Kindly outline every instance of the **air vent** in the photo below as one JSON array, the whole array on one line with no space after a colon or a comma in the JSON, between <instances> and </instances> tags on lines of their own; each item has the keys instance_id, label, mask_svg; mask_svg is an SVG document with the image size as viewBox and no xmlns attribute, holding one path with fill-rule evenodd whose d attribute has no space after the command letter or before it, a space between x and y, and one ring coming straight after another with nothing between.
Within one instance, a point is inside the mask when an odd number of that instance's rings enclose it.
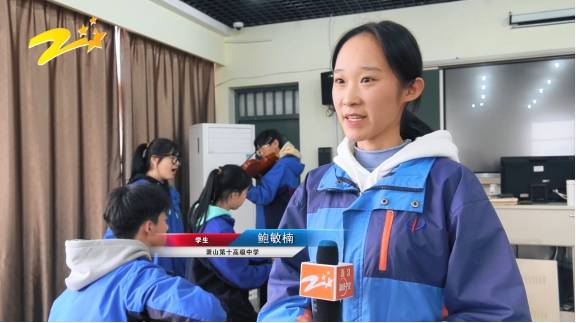
<instances>
[{"instance_id":1,"label":"air vent","mask_svg":"<svg viewBox=\"0 0 576 323\"><path fill-rule=\"evenodd\" d=\"M546 11L532 13L518 14L514 14L510 13L509 18L509 24L514 28L527 27L545 25L567 23L574 23L575 13L574 7L569 9L565 9Z\"/></svg>"}]
</instances>

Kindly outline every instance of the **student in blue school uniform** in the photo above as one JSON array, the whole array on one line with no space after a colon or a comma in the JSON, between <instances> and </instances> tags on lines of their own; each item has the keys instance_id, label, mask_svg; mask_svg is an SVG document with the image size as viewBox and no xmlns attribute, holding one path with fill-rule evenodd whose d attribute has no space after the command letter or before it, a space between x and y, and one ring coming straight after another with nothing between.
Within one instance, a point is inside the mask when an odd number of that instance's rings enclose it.
<instances>
[{"instance_id":1,"label":"student in blue school uniform","mask_svg":"<svg viewBox=\"0 0 576 323\"><path fill-rule=\"evenodd\" d=\"M178 192L169 182L175 178L177 172L181 165L180 154L177 145L171 140L164 138L157 138L148 143L142 143L136 149L133 156L131 177L127 186L146 185L146 184L159 186L169 194L171 203L167 213L167 219L169 227L168 233L182 233L185 231L180 207L180 196ZM169 272L184 277L186 270L186 258L180 258L154 257L154 262L163 267ZM104 237L106 239L114 237L112 231L108 228Z\"/></svg>"},{"instance_id":2,"label":"student in blue school uniform","mask_svg":"<svg viewBox=\"0 0 576 323\"><path fill-rule=\"evenodd\" d=\"M170 209L170 197L162 187L154 185L136 185L118 188L110 193L105 212L104 217L117 239L91 240L74 240L66 241L66 262L72 272L65 280L67 288L53 303L49 316L49 321L219 321L227 319L225 313L219 301L216 297L181 277L168 274L164 269L151 261L150 247L164 246L166 239L164 235L168 228L166 212Z\"/></svg>"},{"instance_id":3,"label":"student in blue school uniform","mask_svg":"<svg viewBox=\"0 0 576 323\"><path fill-rule=\"evenodd\" d=\"M300 162L301 155L299 151L276 130L272 129L261 131L254 141L256 152L259 156L265 156L274 155L279 158L274 164L258 181L257 185L250 188L248 192L247 198L256 205L256 213L257 217L256 228L277 229L284 212L292 195L300 183L300 176L304 169L304 164Z\"/></svg>"},{"instance_id":4,"label":"student in blue school uniform","mask_svg":"<svg viewBox=\"0 0 576 323\"><path fill-rule=\"evenodd\" d=\"M332 229L341 232L337 238L340 261L354 264L355 295L343 301L342 315L344 321L526 321L531 319L521 276L504 230L492 206L474 174L458 162L457 150L446 130L427 133L415 116L407 112L407 105L418 101L424 89L421 54L415 38L405 27L390 21L362 25L345 33L335 47L332 58L334 80L332 93L337 116L345 136L332 163L312 170L291 199L280 225L280 229ZM309 247L293 258L275 259L268 284L268 302L259 315L260 321L293 321L310 319L310 300L297 295L301 261L315 261L317 247Z\"/></svg>"},{"instance_id":5,"label":"student in blue school uniform","mask_svg":"<svg viewBox=\"0 0 576 323\"><path fill-rule=\"evenodd\" d=\"M207 291L214 293L220 300L227 314L228 321L256 321L257 315L249 300L248 293L250 289L258 288L262 286L268 278L271 266L268 262L256 259L242 258L196 258L191 261L189 278ZM240 207L244 202L252 180L239 165L225 165L214 170L210 173L199 199L191 208L189 214L193 232L208 233L234 233L234 220L229 212Z\"/></svg>"},{"instance_id":6,"label":"student in blue school uniform","mask_svg":"<svg viewBox=\"0 0 576 323\"><path fill-rule=\"evenodd\" d=\"M277 229L289 201L296 189L300 183L300 177L304 169L304 165L301 161L301 153L296 149L294 145L275 129L268 129L259 133L254 142L256 153L259 157L273 156L278 158L271 168L257 179L257 185L250 187L246 198L256 205L256 228L265 229ZM266 303L267 294L266 283L259 291L259 298L261 306Z\"/></svg>"}]
</instances>

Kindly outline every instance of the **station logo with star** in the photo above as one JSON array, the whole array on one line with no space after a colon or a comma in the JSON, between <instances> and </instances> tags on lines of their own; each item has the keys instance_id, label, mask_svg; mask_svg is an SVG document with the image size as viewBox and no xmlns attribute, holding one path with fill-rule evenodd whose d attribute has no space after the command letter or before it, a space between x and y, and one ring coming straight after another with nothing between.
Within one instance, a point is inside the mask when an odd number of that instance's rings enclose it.
<instances>
[{"instance_id":1,"label":"station logo with star","mask_svg":"<svg viewBox=\"0 0 576 323\"><path fill-rule=\"evenodd\" d=\"M101 49L103 45L103 41L107 33L98 30L96 26L97 18L93 17L89 20L89 24L87 27L84 23L77 31L80 38L66 45L71 36L71 32L65 28L54 28L39 34L30 39L28 46L28 49L47 42L51 42L50 46L42 53L37 62L40 66L65 53L81 47L87 47L87 53L89 53L95 48Z\"/></svg>"}]
</instances>

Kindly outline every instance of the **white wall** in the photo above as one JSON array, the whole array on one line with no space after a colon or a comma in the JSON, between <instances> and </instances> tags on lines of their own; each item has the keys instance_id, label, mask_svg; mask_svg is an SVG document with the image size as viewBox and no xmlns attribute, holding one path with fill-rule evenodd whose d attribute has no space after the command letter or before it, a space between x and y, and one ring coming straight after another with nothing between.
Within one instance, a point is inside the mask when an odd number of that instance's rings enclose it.
<instances>
[{"instance_id":1,"label":"white wall","mask_svg":"<svg viewBox=\"0 0 576 323\"><path fill-rule=\"evenodd\" d=\"M575 7L572 0L468 0L447 3L384 11L247 28L228 38L225 45L227 65L216 68L216 122L234 122L233 103L233 89L239 87L286 83L299 83L300 129L300 138L303 160L307 167L305 172L317 166L317 147L336 146L343 136L334 117L326 117L326 108L321 105L320 72L329 70L331 49L341 34L356 26L369 21L392 20L404 25L412 31L420 44L425 66L444 66L450 64L574 53L574 24L569 24L513 29L508 26L508 12L522 13Z\"/></svg>"},{"instance_id":2,"label":"white wall","mask_svg":"<svg viewBox=\"0 0 576 323\"><path fill-rule=\"evenodd\" d=\"M185 13L194 14L195 10L190 8L185 12L177 10L183 6L176 0L49 0L59 5L90 16L92 15L104 21L124 28L128 30L205 59L220 64L225 64L225 53L224 42L227 28L223 25L216 23L214 28L208 28L206 21L211 20L200 13L195 18Z\"/></svg>"}]
</instances>

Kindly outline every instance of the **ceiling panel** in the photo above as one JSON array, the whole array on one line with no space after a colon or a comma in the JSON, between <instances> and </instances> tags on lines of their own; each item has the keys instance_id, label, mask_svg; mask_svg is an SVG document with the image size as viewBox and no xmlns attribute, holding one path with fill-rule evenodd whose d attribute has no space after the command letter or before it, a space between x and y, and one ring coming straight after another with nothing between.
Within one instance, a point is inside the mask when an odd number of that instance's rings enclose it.
<instances>
[{"instance_id":1,"label":"ceiling panel","mask_svg":"<svg viewBox=\"0 0 576 323\"><path fill-rule=\"evenodd\" d=\"M243 22L246 27L310 19L345 15L384 10L450 2L459 0L180 0L185 3L230 27L237 21Z\"/></svg>"}]
</instances>

